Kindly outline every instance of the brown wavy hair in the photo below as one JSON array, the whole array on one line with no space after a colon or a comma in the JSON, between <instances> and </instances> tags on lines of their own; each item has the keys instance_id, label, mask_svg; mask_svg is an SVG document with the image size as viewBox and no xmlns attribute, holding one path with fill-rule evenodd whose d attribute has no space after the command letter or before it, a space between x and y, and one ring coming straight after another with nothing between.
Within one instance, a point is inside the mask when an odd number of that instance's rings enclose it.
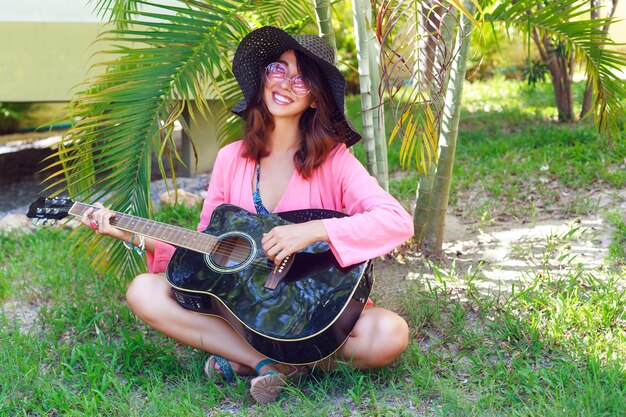
<instances>
[{"instance_id":1,"label":"brown wavy hair","mask_svg":"<svg viewBox=\"0 0 626 417\"><path fill-rule=\"evenodd\" d=\"M309 81L313 97L317 102L317 107L305 110L301 117L299 124L301 135L300 145L294 156L294 161L296 168L305 179L309 179L314 169L321 165L333 148L343 141L333 128L333 113L336 109L336 105L330 93L330 89L321 70L313 60L303 53L296 50L295 53L299 69L302 77ZM273 119L264 102L263 95L265 84L265 66L261 66L259 73L261 80L261 85L253 102L249 104L247 111L244 116L245 124L242 156L256 160L268 155L265 133L274 129Z\"/></svg>"}]
</instances>

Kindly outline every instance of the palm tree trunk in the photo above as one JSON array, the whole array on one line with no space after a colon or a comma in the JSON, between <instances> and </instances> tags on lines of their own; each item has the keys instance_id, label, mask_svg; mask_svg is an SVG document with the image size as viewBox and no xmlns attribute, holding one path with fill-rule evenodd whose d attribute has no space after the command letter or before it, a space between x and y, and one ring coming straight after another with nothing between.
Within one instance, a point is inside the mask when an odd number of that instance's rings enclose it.
<instances>
[{"instance_id":1,"label":"palm tree trunk","mask_svg":"<svg viewBox=\"0 0 626 417\"><path fill-rule=\"evenodd\" d=\"M353 16L356 38L357 53L358 59L359 79L363 125L363 141L366 152L366 165L369 173L377 177L380 184L381 180L378 176L379 171L376 150L376 145L374 135L374 129L373 112L370 71L370 53L368 39L367 26L365 14L366 2L369 4L369 0L352 0Z\"/></svg>"},{"instance_id":2,"label":"palm tree trunk","mask_svg":"<svg viewBox=\"0 0 626 417\"><path fill-rule=\"evenodd\" d=\"M573 100L573 94L572 90L573 82L573 74L574 52L570 50L569 55L562 51L562 46L556 45L546 30L541 35L536 28L532 30L532 38L540 54L542 60L547 66L551 76L551 80L555 97L555 103L557 107L559 121L564 122L570 122L574 121Z\"/></svg>"},{"instance_id":3,"label":"palm tree trunk","mask_svg":"<svg viewBox=\"0 0 626 417\"><path fill-rule=\"evenodd\" d=\"M333 48L333 50L337 51L336 42L334 31L332 25L332 20L330 4L330 0L315 0L315 8L317 20L320 30L320 36L324 38ZM337 54L335 54L335 61L337 58Z\"/></svg>"},{"instance_id":4,"label":"palm tree trunk","mask_svg":"<svg viewBox=\"0 0 626 417\"><path fill-rule=\"evenodd\" d=\"M431 43L421 46L428 48L419 55L427 55L431 58L426 57L426 62L421 63L429 66L424 79L414 80L414 82L427 83L426 88L433 87L433 91L437 91L436 84L440 84L446 90L448 72L442 70L444 62L449 62L449 58L445 55L454 49L455 42L453 30L456 26L454 12L442 13L442 8L437 5L432 5L433 11L423 10L423 16L416 14L418 20L426 19L419 24L435 26L432 19L436 18L442 20L435 25L445 29L439 33L442 44L438 49L434 44L430 48ZM414 217L415 240L420 247L426 235L428 222L437 215L432 209L432 205L437 167L434 163L429 166L427 173L421 176L417 184ZM439 115L444 102L441 98L433 103L433 113ZM436 79L438 75L445 79Z\"/></svg>"},{"instance_id":5,"label":"palm tree trunk","mask_svg":"<svg viewBox=\"0 0 626 417\"><path fill-rule=\"evenodd\" d=\"M418 29L421 35L419 44L418 42L419 51L415 54L421 58L416 61L416 65L420 65L422 69L414 72L417 74L423 74L423 80L418 80L426 86L429 86L435 76L437 71L435 70L436 60L435 54L437 50L436 42L438 41L436 34L441 33L442 30L447 30L446 26L441 24L442 18L445 14L445 9L437 2L430 0L422 1L421 5L417 5L416 16L416 22L419 22Z\"/></svg>"},{"instance_id":6,"label":"palm tree trunk","mask_svg":"<svg viewBox=\"0 0 626 417\"><path fill-rule=\"evenodd\" d=\"M459 45L459 51L452 63L444 107L439 140L439 157L437 167L432 169L437 172L428 181L432 187L432 193L429 197L430 204L425 222L422 226L422 219L418 219L421 227L420 234L421 251L424 256L440 256L442 252L446 212L447 210L456 146L461 107L461 101L471 38L472 22L462 13L460 19L460 26L456 36L456 45ZM474 13L475 7L471 0L465 0L464 6L469 13ZM416 217L418 213L416 208Z\"/></svg>"},{"instance_id":7,"label":"palm tree trunk","mask_svg":"<svg viewBox=\"0 0 626 417\"><path fill-rule=\"evenodd\" d=\"M371 91L371 96L373 111L372 111L374 131L374 135L377 165L377 178L380 185L388 192L389 186L389 182L387 152L387 140L385 126L384 108L380 105L382 89L380 85L381 81L380 66L380 45L374 33L371 18L372 16L371 3L367 0L365 3L366 8L364 12L366 23L369 59L370 76L371 86L378 86L378 88Z\"/></svg>"}]
</instances>

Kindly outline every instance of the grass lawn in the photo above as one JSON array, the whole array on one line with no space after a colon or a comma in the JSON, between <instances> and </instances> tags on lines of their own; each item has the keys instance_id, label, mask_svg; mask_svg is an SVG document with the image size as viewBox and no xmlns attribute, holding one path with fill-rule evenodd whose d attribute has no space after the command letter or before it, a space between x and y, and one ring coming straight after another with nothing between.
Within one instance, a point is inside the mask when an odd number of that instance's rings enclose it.
<instances>
[{"instance_id":1,"label":"grass lawn","mask_svg":"<svg viewBox=\"0 0 626 417\"><path fill-rule=\"evenodd\" d=\"M437 264L420 259L409 246L376 263L382 273L391 274L414 274L392 303L410 324L412 341L407 350L391 368L362 372L342 368L330 375L312 376L287 390L276 403L258 407L249 396L246 378L229 387L216 386L201 373L207 354L179 345L151 330L132 315L123 298L129 278L94 274L82 253L72 256L69 232L58 228L39 229L36 233L0 235L0 416L405 416L626 416L626 204L604 204L594 191L603 190L603 196L618 195L626 186L626 142L622 136L609 144L598 139L592 127L554 125L546 84L531 92L511 82L467 85L450 210L466 222L477 235L496 227L537 222L546 217L598 218L611 227L601 265L587 266L572 254L585 233L574 221L570 229L510 248L518 259L529 260L517 272L521 280L498 291L483 291L487 265L482 260L459 270L453 258ZM397 172L391 183L392 192L408 205L415 191L415 175ZM162 210L158 216L193 228L199 208ZM388 277L377 276L382 286ZM397 143L389 155L397 155ZM391 298L376 300L391 304Z\"/></svg>"}]
</instances>

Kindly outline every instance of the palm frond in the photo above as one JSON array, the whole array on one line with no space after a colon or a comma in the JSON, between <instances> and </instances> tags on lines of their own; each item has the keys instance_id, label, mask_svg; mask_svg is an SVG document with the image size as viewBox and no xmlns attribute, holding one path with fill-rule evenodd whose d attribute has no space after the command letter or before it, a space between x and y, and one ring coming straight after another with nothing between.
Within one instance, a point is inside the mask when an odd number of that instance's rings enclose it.
<instances>
[{"instance_id":1,"label":"palm frond","mask_svg":"<svg viewBox=\"0 0 626 417\"><path fill-rule=\"evenodd\" d=\"M77 121L74 127L66 134L56 155L62 162L50 181L65 177L65 189L72 197L87 201L100 201L115 210L149 218L151 213L150 193L151 163L153 154L157 154L160 172L166 174L162 158L168 159L170 168L177 154L171 138L172 122L194 101L202 114L208 112L207 99L220 97L226 103L233 104L241 93L231 85L230 55L239 41L250 29L241 14L252 9L253 2L218 0L206 3L192 0L181 0L181 7L167 6L140 1L134 2L138 7L131 12L128 27L109 30L101 36L101 41L111 42L114 46L100 54L105 58L95 69L104 68L104 73L87 82L85 88L77 93L71 104L72 115ZM141 261L121 246L102 241L91 232L80 228L75 233L75 245L92 247L94 265L124 275L137 271Z\"/></svg>"},{"instance_id":2,"label":"palm frond","mask_svg":"<svg viewBox=\"0 0 626 417\"><path fill-rule=\"evenodd\" d=\"M594 120L600 132L609 136L620 129L626 114L624 107L626 100L626 83L618 75L626 64L626 53L616 50L616 44L602 28L605 23L613 21L613 18L583 19L579 17L589 15L591 10L587 4L576 0L560 0L549 3L539 0L521 0L514 4L503 3L491 13L485 15L485 21L494 22L501 22L515 27L523 33L528 33L530 27L556 37L566 45L567 49L584 59L586 71L592 81L596 98L594 110Z\"/></svg>"},{"instance_id":3,"label":"palm frond","mask_svg":"<svg viewBox=\"0 0 626 417\"><path fill-rule=\"evenodd\" d=\"M303 0L292 1L276 0L255 0L256 9L255 14L259 17L259 21L272 22L273 25L283 27L290 32L294 29L301 27L306 23L313 22L313 18L315 14L312 2Z\"/></svg>"},{"instance_id":4,"label":"palm frond","mask_svg":"<svg viewBox=\"0 0 626 417\"><path fill-rule=\"evenodd\" d=\"M137 10L137 3L133 0L88 0L88 4L94 4L93 9L97 15L110 21L116 22L117 28L123 28L127 25L123 22L129 18L131 14Z\"/></svg>"},{"instance_id":5,"label":"palm frond","mask_svg":"<svg viewBox=\"0 0 626 417\"><path fill-rule=\"evenodd\" d=\"M454 37L458 27L460 3L435 0L425 1L389 0L381 3L379 7L377 35L381 43L381 60L382 72L381 88L389 100L383 105L393 105L396 118L396 126L390 136L390 142L400 135L402 141L401 152L401 160L403 167L409 167L413 160L419 172L425 174L430 164L436 160L438 140L449 67L458 51L454 43Z\"/></svg>"}]
</instances>

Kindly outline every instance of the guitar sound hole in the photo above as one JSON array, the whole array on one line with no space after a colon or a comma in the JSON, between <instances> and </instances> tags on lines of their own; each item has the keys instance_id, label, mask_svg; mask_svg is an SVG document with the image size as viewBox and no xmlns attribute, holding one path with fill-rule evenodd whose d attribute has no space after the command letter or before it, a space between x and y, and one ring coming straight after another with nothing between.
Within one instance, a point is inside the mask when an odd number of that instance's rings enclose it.
<instances>
[{"instance_id":1,"label":"guitar sound hole","mask_svg":"<svg viewBox=\"0 0 626 417\"><path fill-rule=\"evenodd\" d=\"M235 269L241 266L246 261L251 258L251 242L245 237L241 235L230 235L220 239L211 254L211 260L217 267L227 269Z\"/></svg>"}]
</instances>

